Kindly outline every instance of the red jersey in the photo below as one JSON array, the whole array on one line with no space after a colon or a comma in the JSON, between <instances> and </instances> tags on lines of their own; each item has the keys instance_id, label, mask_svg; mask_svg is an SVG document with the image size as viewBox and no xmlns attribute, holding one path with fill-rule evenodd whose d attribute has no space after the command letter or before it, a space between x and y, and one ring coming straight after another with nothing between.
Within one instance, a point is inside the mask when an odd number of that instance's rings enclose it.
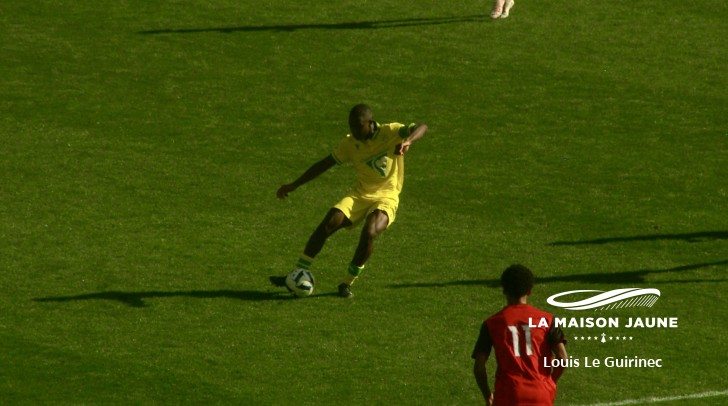
<instances>
[{"instance_id":1,"label":"red jersey","mask_svg":"<svg viewBox=\"0 0 728 406\"><path fill-rule=\"evenodd\" d=\"M526 304L509 305L489 318L483 323L478 341L473 352L473 358L478 351L490 355L491 347L495 348L497 367L494 392L494 406L534 405L552 405L556 394L556 387L551 377L552 347L566 340L560 328L553 326L553 315ZM537 326L542 319L546 319L549 327L529 327L530 323Z\"/></svg>"}]
</instances>

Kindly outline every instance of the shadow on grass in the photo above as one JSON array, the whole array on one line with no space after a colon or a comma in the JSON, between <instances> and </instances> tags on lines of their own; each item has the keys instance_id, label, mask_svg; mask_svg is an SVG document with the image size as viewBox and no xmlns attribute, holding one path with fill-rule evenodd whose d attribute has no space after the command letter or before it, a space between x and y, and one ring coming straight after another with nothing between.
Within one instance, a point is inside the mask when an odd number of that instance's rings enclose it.
<instances>
[{"instance_id":1,"label":"shadow on grass","mask_svg":"<svg viewBox=\"0 0 728 406\"><path fill-rule=\"evenodd\" d=\"M175 29L162 29L142 31L137 33L146 35L155 34L181 34L212 33L259 32L263 31L286 32L292 32L300 30L320 29L329 30L350 30L375 29L435 25L487 21L484 15L470 15L472 16L429 18L416 18L374 21L349 22L339 23L295 24L259 26L242 26L199 28Z\"/></svg>"},{"instance_id":2,"label":"shadow on grass","mask_svg":"<svg viewBox=\"0 0 728 406\"><path fill-rule=\"evenodd\" d=\"M213 290L209 291L195 290L189 291L181 291L169 292L159 291L137 292L110 291L85 294L73 296L52 297L38 298L32 299L37 302L62 302L92 300L105 300L116 301L134 307L146 307L144 299L155 298L186 297L200 299L212 299L223 298L247 301L286 300L295 299L295 297L286 292L271 292L244 290L240 291L232 290Z\"/></svg>"},{"instance_id":3,"label":"shadow on grass","mask_svg":"<svg viewBox=\"0 0 728 406\"><path fill-rule=\"evenodd\" d=\"M709 240L728 239L728 231L706 231L704 232L674 234L664 234L642 235L627 237L620 237L604 238L580 241L558 241L548 244L552 246L573 245L595 245L619 242L652 241L663 240L679 240L691 243L700 242Z\"/></svg>"},{"instance_id":4,"label":"shadow on grass","mask_svg":"<svg viewBox=\"0 0 728 406\"><path fill-rule=\"evenodd\" d=\"M592 273L547 277L536 277L536 284L556 282L573 282L593 284L640 284L647 283L645 278L650 275L694 270L714 266L723 266L728 265L728 260L708 263L694 264L659 270L647 269L615 273ZM421 283L399 284L388 285L391 288L397 289L402 288L421 288L455 286L485 286L493 288L500 288L500 278L496 279L487 279L452 281L439 283ZM664 281L649 281L650 284L687 283L726 282L728 278L720 279L688 279Z\"/></svg>"}]
</instances>

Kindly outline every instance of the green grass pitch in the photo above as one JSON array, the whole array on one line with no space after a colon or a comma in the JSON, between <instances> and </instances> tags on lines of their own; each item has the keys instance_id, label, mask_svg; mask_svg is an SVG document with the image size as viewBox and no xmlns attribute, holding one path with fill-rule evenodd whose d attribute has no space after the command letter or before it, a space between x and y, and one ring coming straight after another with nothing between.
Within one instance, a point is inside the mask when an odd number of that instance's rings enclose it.
<instances>
[{"instance_id":1,"label":"green grass pitch","mask_svg":"<svg viewBox=\"0 0 728 406\"><path fill-rule=\"evenodd\" d=\"M501 271L515 261L528 265L539 277L530 302L559 316L678 317L678 329L607 330L634 340L603 343L572 338L605 330L565 328L572 357L634 356L663 359L663 368L571 368L560 381L557 405L579 405L719 392L723 395L660 404L727 403L726 333L728 128L728 4L723 1L517 1L509 20L489 21L490 2L394 1L89 1L5 1L0 7L0 292L0 404L468 405L482 403L472 375L471 353L481 321L505 304L497 283ZM408 153L406 179L397 221L377 242L375 253L349 301L335 297L336 284L353 254L358 232L340 232L328 242L313 268L318 280L315 297L295 300L268 285L267 275L289 272L316 224L354 180L351 168L336 168L279 202L274 191L328 153L345 133L348 108L359 102L369 103L379 121L423 122L431 129ZM550 294L579 289L609 290L629 287L658 288L662 295L652 308L574 314L546 304Z\"/></svg>"}]
</instances>

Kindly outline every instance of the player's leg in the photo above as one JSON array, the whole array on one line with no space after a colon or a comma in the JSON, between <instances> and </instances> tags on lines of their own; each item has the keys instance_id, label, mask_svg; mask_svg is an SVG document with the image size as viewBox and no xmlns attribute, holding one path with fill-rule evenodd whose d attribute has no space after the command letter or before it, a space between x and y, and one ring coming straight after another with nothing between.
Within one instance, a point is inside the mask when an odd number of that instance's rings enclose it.
<instances>
[{"instance_id":1,"label":"player's leg","mask_svg":"<svg viewBox=\"0 0 728 406\"><path fill-rule=\"evenodd\" d=\"M326 241L326 239L342 228L351 226L351 222L342 211L336 208L331 208L322 221L310 236L303 253L296 263L295 267L309 270L315 257L322 249ZM285 276L271 276L269 278L272 284L279 287L285 287Z\"/></svg>"},{"instance_id":2,"label":"player's leg","mask_svg":"<svg viewBox=\"0 0 728 406\"><path fill-rule=\"evenodd\" d=\"M389 216L383 211L378 209L370 213L366 220L366 222L362 229L359 242L353 258L352 263L359 267L364 266L374 250L374 242L376 238L384 232L389 224Z\"/></svg>"},{"instance_id":3,"label":"player's leg","mask_svg":"<svg viewBox=\"0 0 728 406\"><path fill-rule=\"evenodd\" d=\"M342 211L336 208L332 208L311 235L304 250L304 255L311 259L315 258L322 249L327 239L337 231L342 228L352 226L351 222Z\"/></svg>"},{"instance_id":4,"label":"player's leg","mask_svg":"<svg viewBox=\"0 0 728 406\"><path fill-rule=\"evenodd\" d=\"M339 294L343 297L352 297L351 286L361 273L367 261L373 252L375 239L384 232L389 224L389 217L385 211L378 209L374 209L367 217L361 232L360 239L353 258L348 269L348 274L339 286Z\"/></svg>"},{"instance_id":5,"label":"player's leg","mask_svg":"<svg viewBox=\"0 0 728 406\"><path fill-rule=\"evenodd\" d=\"M495 19L500 17L503 11L505 0L494 0L493 2L492 9L490 15L491 18Z\"/></svg>"},{"instance_id":6,"label":"player's leg","mask_svg":"<svg viewBox=\"0 0 728 406\"><path fill-rule=\"evenodd\" d=\"M500 18L507 18L509 15L510 11L514 5L514 0L506 0L505 3L502 14L501 13Z\"/></svg>"}]
</instances>

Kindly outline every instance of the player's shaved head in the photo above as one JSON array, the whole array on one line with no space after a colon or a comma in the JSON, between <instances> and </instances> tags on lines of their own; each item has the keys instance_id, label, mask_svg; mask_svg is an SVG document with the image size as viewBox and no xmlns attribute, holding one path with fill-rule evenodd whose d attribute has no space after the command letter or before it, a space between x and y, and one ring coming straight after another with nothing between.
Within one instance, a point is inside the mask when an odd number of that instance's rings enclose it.
<instances>
[{"instance_id":1,"label":"player's shaved head","mask_svg":"<svg viewBox=\"0 0 728 406\"><path fill-rule=\"evenodd\" d=\"M364 104L359 104L354 106L351 110L349 116L349 120L351 124L353 122L358 124L366 121L371 119L372 115L372 110L368 105Z\"/></svg>"},{"instance_id":2,"label":"player's shaved head","mask_svg":"<svg viewBox=\"0 0 728 406\"><path fill-rule=\"evenodd\" d=\"M526 267L519 264L515 264L510 266L502 273L501 282L504 294L511 297L518 298L527 294L531 291L534 283L534 274Z\"/></svg>"},{"instance_id":3,"label":"player's shaved head","mask_svg":"<svg viewBox=\"0 0 728 406\"><path fill-rule=\"evenodd\" d=\"M365 104L358 104L352 108L349 114L349 126L351 130L351 134L357 139L363 141L372 136L373 130L372 112L369 106Z\"/></svg>"}]
</instances>

